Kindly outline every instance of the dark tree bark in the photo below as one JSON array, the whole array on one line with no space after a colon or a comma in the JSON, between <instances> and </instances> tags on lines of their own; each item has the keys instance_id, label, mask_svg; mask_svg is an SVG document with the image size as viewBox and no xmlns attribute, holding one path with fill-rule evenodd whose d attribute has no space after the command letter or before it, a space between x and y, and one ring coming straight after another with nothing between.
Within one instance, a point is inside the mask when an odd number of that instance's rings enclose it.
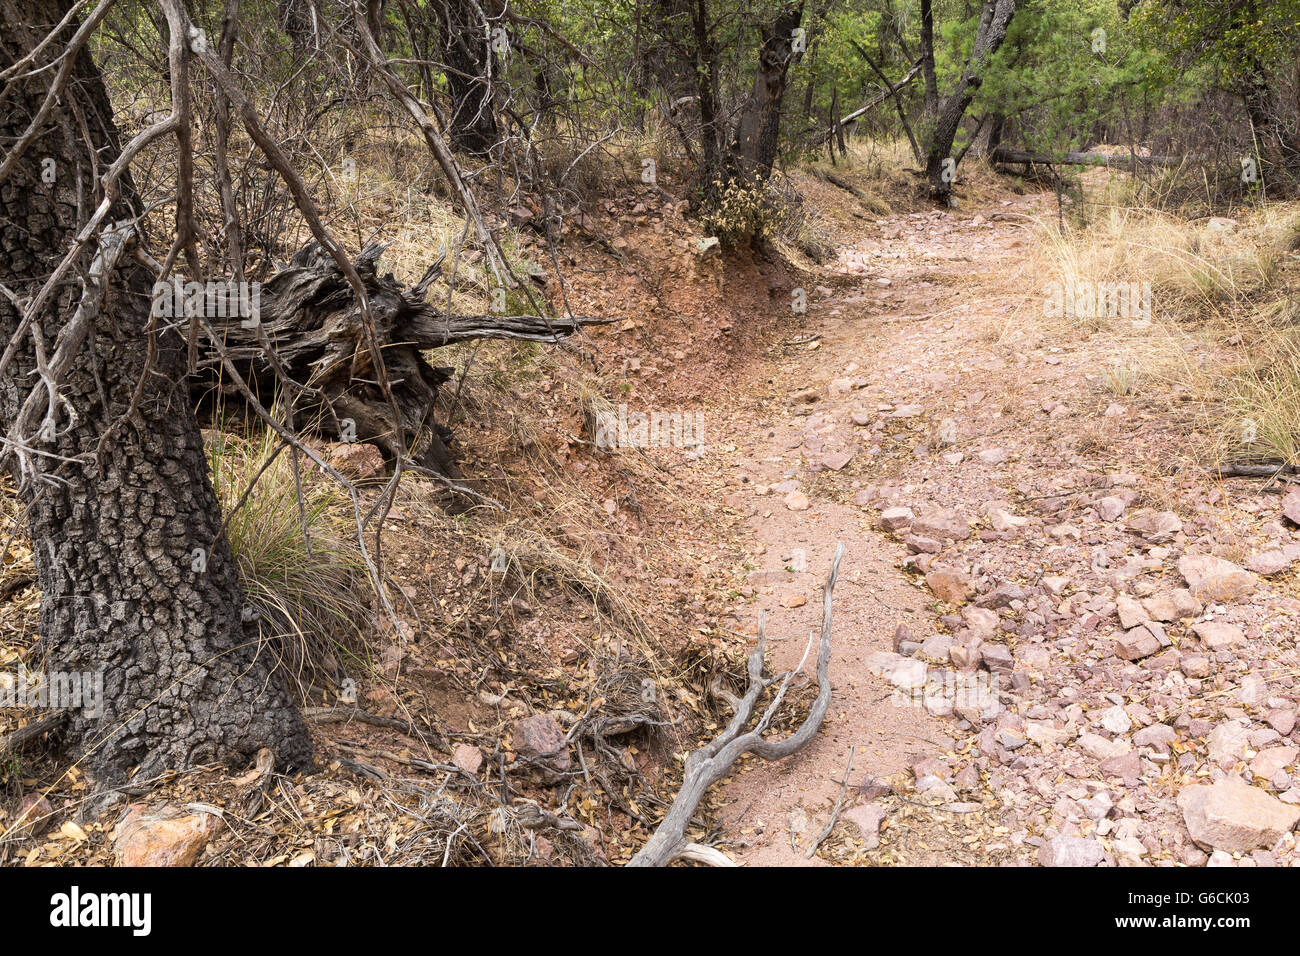
<instances>
[{"instance_id":1,"label":"dark tree bark","mask_svg":"<svg viewBox=\"0 0 1300 956\"><path fill-rule=\"evenodd\" d=\"M952 146L961 123L982 82L984 69L988 60L1000 47L1006 37L1009 24L1016 10L1016 0L989 0L984 5L970 59L966 62L953 90L940 104L930 136L925 172L934 199L945 204L951 201L951 171L956 167L946 161L951 160Z\"/></svg>"},{"instance_id":2,"label":"dark tree bark","mask_svg":"<svg viewBox=\"0 0 1300 956\"><path fill-rule=\"evenodd\" d=\"M691 25L694 42L692 53L700 115L701 171L706 193L720 187L723 174L723 121L719 114L719 51L713 32L707 0L695 0L691 8Z\"/></svg>"},{"instance_id":3,"label":"dark tree bark","mask_svg":"<svg viewBox=\"0 0 1300 956\"><path fill-rule=\"evenodd\" d=\"M279 20L284 31L290 39L295 59L300 60L310 55L316 46L318 33L309 0L279 0Z\"/></svg>"},{"instance_id":4,"label":"dark tree bark","mask_svg":"<svg viewBox=\"0 0 1300 956\"><path fill-rule=\"evenodd\" d=\"M444 73L452 105L447 134L455 149L474 155L484 155L501 139L494 111L491 80L494 67L492 51L486 25L475 10L477 5L466 0L439 0L433 7L438 24Z\"/></svg>"},{"instance_id":5,"label":"dark tree bark","mask_svg":"<svg viewBox=\"0 0 1300 956\"><path fill-rule=\"evenodd\" d=\"M17 345L13 363L0 381L0 424L9 435L37 377L38 340L47 354L81 309L90 306L91 330L59 385L76 414L57 407L53 440L33 439L28 471L20 476L41 594L41 657L49 671L104 672L104 701L100 717L72 710L63 739L67 753L101 782L121 781L136 766L146 776L165 768L247 760L263 746L275 751L279 767L302 767L310 761L311 739L294 702L272 668L272 654L259 652L255 625L240 620L243 604L231 551L220 534L221 513L209 479L203 443L188 397L184 336L150 320L153 274L127 251L103 280L91 268L98 250L93 240ZM96 179L121 151L103 81L85 49L76 58L70 85L0 190L0 282L21 300L35 294L70 248L86 217L102 198ZM18 20L0 33L0 68L7 68L66 13L70 0L11 0ZM14 144L37 114L52 70L17 78L0 115L0 144ZM107 220L118 222L140 216L140 201L128 174L121 180ZM9 297L0 297L0 340L14 342L22 316ZM46 157L54 161L55 182L41 180Z\"/></svg>"},{"instance_id":6,"label":"dark tree bark","mask_svg":"<svg viewBox=\"0 0 1300 956\"><path fill-rule=\"evenodd\" d=\"M920 25L920 38L921 50L920 59L925 93L924 106L925 119L927 123L932 120L938 109L938 91L935 67L933 18L932 0L921 0Z\"/></svg>"},{"instance_id":7,"label":"dark tree bark","mask_svg":"<svg viewBox=\"0 0 1300 956\"><path fill-rule=\"evenodd\" d=\"M794 30L799 27L803 16L803 4L801 0L781 8L774 20L762 26L762 42L752 91L739 116L730 148L731 173L735 177L765 181L770 174L777 155L782 102L788 85L789 68L803 55L793 50Z\"/></svg>"}]
</instances>

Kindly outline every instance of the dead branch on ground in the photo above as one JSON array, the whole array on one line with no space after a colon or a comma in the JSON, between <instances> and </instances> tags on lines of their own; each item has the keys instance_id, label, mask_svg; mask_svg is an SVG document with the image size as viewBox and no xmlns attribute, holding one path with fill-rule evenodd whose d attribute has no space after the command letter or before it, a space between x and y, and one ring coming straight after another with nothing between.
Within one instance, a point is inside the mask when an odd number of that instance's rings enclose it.
<instances>
[{"instance_id":1,"label":"dead branch on ground","mask_svg":"<svg viewBox=\"0 0 1300 956\"><path fill-rule=\"evenodd\" d=\"M758 643L748 662L749 685L742 699L733 697L734 717L720 735L687 757L684 783L660 826L630 862L629 866L666 866L678 859L690 859L715 865L735 865L718 850L689 842L685 836L695 811L710 787L728 773L739 758L750 752L768 761L780 759L801 749L818 733L833 695L828 672L832 629L832 597L845 547L838 543L824 590L822 627L817 665L819 691L802 725L791 735L779 740L767 740L763 735L783 701L791 681L803 664L781 676L775 695L752 729L746 731L760 697L778 678L764 679L765 620L760 616Z\"/></svg>"}]
</instances>

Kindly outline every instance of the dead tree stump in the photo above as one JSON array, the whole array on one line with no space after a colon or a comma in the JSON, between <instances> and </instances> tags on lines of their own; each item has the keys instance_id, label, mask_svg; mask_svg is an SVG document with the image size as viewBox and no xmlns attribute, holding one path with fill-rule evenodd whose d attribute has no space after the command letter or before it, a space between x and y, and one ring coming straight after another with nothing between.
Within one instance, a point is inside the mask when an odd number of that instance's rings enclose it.
<instances>
[{"instance_id":1,"label":"dead tree stump","mask_svg":"<svg viewBox=\"0 0 1300 956\"><path fill-rule=\"evenodd\" d=\"M289 267L262 283L253 320L246 309L220 309L225 315L208 315L199 339L196 372L191 379L191 393L201 408L211 411L219 401L243 401L240 390L227 374L223 360L230 360L262 404L287 411L290 426L331 440L365 442L376 446L390 467L404 454L406 464L448 478L459 477L449 428L433 416L440 386L451 377L453 369L432 365L424 353L455 342L484 338L507 338L555 344L585 325L612 322L612 318L550 318L534 315L447 315L424 301L430 284L442 273L440 259L415 286L405 287L390 274L380 277L375 266L385 247L374 243L361 250L354 264L364 286L393 399L390 404L380 386L358 300L335 260L315 241L295 254Z\"/></svg>"}]
</instances>

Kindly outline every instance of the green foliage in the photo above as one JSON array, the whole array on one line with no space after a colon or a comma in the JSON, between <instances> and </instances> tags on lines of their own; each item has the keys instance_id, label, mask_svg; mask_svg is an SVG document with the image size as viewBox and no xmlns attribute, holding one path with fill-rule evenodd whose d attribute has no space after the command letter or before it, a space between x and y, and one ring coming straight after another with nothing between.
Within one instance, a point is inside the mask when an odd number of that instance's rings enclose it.
<instances>
[{"instance_id":1,"label":"green foliage","mask_svg":"<svg viewBox=\"0 0 1300 956\"><path fill-rule=\"evenodd\" d=\"M991 60L971 111L977 116L993 114L1019 119L1018 131L1024 145L1033 152L1057 153L1089 146L1097 128L1123 126L1137 103L1153 99L1168 74L1159 55L1146 52L1121 17L1115 0L1030 0L1017 9L1003 46ZM975 28L971 22L958 35L972 38Z\"/></svg>"},{"instance_id":2,"label":"green foliage","mask_svg":"<svg viewBox=\"0 0 1300 956\"><path fill-rule=\"evenodd\" d=\"M1300 0L1143 0L1131 13L1131 23L1144 44L1177 55L1184 64L1206 71L1212 82L1225 88L1238 90L1268 79L1264 74L1293 65L1300 28Z\"/></svg>"}]
</instances>

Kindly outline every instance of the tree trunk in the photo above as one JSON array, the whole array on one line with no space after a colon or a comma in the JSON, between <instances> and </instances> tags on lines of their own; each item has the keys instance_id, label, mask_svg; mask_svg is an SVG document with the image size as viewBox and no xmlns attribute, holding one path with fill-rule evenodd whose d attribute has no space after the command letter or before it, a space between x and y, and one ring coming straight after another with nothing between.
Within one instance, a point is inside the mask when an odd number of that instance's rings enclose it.
<instances>
[{"instance_id":1,"label":"tree trunk","mask_svg":"<svg viewBox=\"0 0 1300 956\"><path fill-rule=\"evenodd\" d=\"M938 92L935 66L932 0L921 0L921 16L920 31L921 53L920 58L925 92L924 105L924 118L927 125L931 122L938 109Z\"/></svg>"},{"instance_id":2,"label":"tree trunk","mask_svg":"<svg viewBox=\"0 0 1300 956\"><path fill-rule=\"evenodd\" d=\"M492 80L494 66L493 55L486 26L476 12L477 4L464 0L439 0L434 9L438 21L445 78L452 106L447 134L454 148L473 155L485 155L501 138L493 107Z\"/></svg>"},{"instance_id":3,"label":"tree trunk","mask_svg":"<svg viewBox=\"0 0 1300 956\"><path fill-rule=\"evenodd\" d=\"M793 50L794 31L801 24L804 3L800 0L783 8L772 22L763 27L759 61L752 90L737 122L730 150L731 173L735 177L765 181L770 174L777 155L782 102L788 83L789 70L802 54Z\"/></svg>"},{"instance_id":4,"label":"tree trunk","mask_svg":"<svg viewBox=\"0 0 1300 956\"><path fill-rule=\"evenodd\" d=\"M279 0L279 17L281 26L290 39L295 59L300 62L312 54L317 42L317 33L314 14L308 0Z\"/></svg>"},{"instance_id":5,"label":"tree trunk","mask_svg":"<svg viewBox=\"0 0 1300 956\"><path fill-rule=\"evenodd\" d=\"M982 83L983 71L988 59L997 51L1006 37L1008 27L1016 8L1016 0L988 0L984 5L972 53L953 90L940 105L931 133L925 172L934 199L945 204L950 203L952 174L955 170L955 161L951 161L952 146L965 113Z\"/></svg>"},{"instance_id":6,"label":"tree trunk","mask_svg":"<svg viewBox=\"0 0 1300 956\"><path fill-rule=\"evenodd\" d=\"M991 157L1000 147L1006 124L1006 118L998 113L986 118L987 122L981 123L981 129L973 141L971 151L972 155L978 158Z\"/></svg>"},{"instance_id":7,"label":"tree trunk","mask_svg":"<svg viewBox=\"0 0 1300 956\"><path fill-rule=\"evenodd\" d=\"M718 48L713 34L707 0L696 0L691 8L691 22L694 44L692 52L700 115L701 173L705 194L711 194L719 188L724 174L722 142L723 121L719 114L718 61Z\"/></svg>"},{"instance_id":8,"label":"tree trunk","mask_svg":"<svg viewBox=\"0 0 1300 956\"><path fill-rule=\"evenodd\" d=\"M276 752L279 767L300 767L310 763L311 738L282 680L272 672L272 654L259 651L255 625L241 621L243 602L230 549L220 534L221 516L186 386L185 339L176 329L150 322L151 272L127 251L102 279L92 267L98 251L113 243L91 241L20 340L0 384L0 425L12 438L39 364L76 316L91 315L89 332L57 389L70 404L52 410L55 435L23 433L34 452L5 460L21 483L41 594L39 653L47 672L102 672L104 694L99 715L71 710L64 738L66 753L102 782L119 782L137 765L142 779L166 768L246 760L264 746ZM104 84L86 49L75 59L69 87L0 191L0 281L21 300L34 295L69 250L87 215L103 199L96 178L121 150ZM8 68L69 10L70 0L13 0L19 21L0 34L0 69ZM15 80L0 119L0 142L14 144L37 113L53 71L27 71ZM122 178L107 221L119 222L140 216L140 200L127 173ZM8 296L0 299L0 337L14 343L23 317ZM53 161L54 183L41 177Z\"/></svg>"}]
</instances>

